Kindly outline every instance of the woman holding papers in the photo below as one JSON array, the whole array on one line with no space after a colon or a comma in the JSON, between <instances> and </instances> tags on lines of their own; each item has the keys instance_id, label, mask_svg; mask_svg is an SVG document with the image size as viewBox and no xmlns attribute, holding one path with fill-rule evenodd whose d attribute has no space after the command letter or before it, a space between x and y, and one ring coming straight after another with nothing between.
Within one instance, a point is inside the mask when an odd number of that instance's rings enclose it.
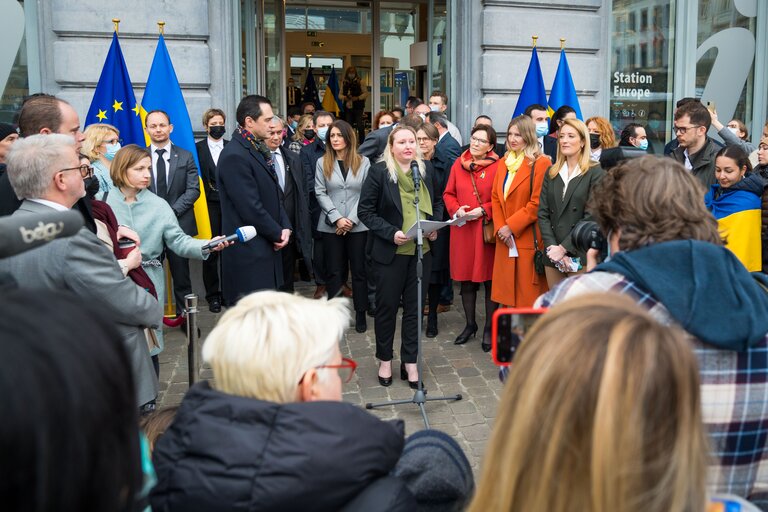
<instances>
[{"instance_id":1,"label":"woman holding papers","mask_svg":"<svg viewBox=\"0 0 768 512\"><path fill-rule=\"evenodd\" d=\"M491 193L499 158L494 151L496 143L496 131L490 126L481 124L472 129L469 148L453 164L443 197L449 214L457 218L466 218L467 222L462 225L451 225L450 230L450 266L452 279L461 282L461 293L466 322L465 328L453 343L458 345L463 344L476 335L478 327L475 317L476 298L480 282L485 284L485 326L482 345L484 351L489 351L491 346L491 318L496 306L491 297L491 281L493 272L495 243L484 242L483 225L492 221Z\"/></svg>"},{"instance_id":2,"label":"woman holding papers","mask_svg":"<svg viewBox=\"0 0 768 512\"><path fill-rule=\"evenodd\" d=\"M419 377L416 366L418 346L417 315L421 314L417 297L416 267L418 262L415 240L405 234L415 224L417 212L413 202L418 198L418 213L421 220L441 219L443 210L442 198L434 192L431 164L422 161L414 128L399 124L390 132L382 161L371 166L368 176L363 185L357 214L361 222L368 227L372 235L371 252L376 278L376 308L375 322L376 356L380 361L378 376L381 386L392 385L393 342L398 308L401 300L403 307L401 331L401 379L407 379L412 388L418 388ZM432 232L423 238L423 278L428 279L431 269L430 241L437 239L437 232ZM411 168L412 164L419 170L420 186L416 192ZM422 304L427 287L422 285Z\"/></svg>"},{"instance_id":3,"label":"woman holding papers","mask_svg":"<svg viewBox=\"0 0 768 512\"><path fill-rule=\"evenodd\" d=\"M529 116L522 115L512 119L507 130L507 154L499 162L492 193L492 207L495 230L497 238L493 271L493 301L511 307L531 307L538 296L548 290L544 276L539 276L534 270L534 255L536 248L542 249L542 238L537 223L537 215L542 184L547 168L552 164L550 158L542 153L536 136L535 125Z\"/></svg>"}]
</instances>

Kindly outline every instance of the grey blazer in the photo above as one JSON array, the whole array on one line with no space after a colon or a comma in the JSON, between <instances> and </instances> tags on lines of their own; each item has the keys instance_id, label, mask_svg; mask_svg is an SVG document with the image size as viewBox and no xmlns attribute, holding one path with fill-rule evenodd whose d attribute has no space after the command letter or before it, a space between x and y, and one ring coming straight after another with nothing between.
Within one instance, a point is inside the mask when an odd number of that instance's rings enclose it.
<instances>
[{"instance_id":1,"label":"grey blazer","mask_svg":"<svg viewBox=\"0 0 768 512\"><path fill-rule=\"evenodd\" d=\"M114 256L98 238L86 228L82 228L75 236L54 240L40 247L12 257L0 260L0 272L5 271L13 276L21 289L50 289L67 290L84 300L100 306L114 324L121 336L130 359L137 393L136 401L138 406L157 398L158 384L142 327L157 327L161 325L163 312L162 307L155 298L128 278L124 277ZM20 216L51 211L49 206L26 200L12 216Z\"/></svg>"},{"instance_id":2,"label":"grey blazer","mask_svg":"<svg viewBox=\"0 0 768 512\"><path fill-rule=\"evenodd\" d=\"M366 226L360 222L357 210L363 183L367 177L370 167L370 160L363 156L360 167L356 175L349 171L345 181L337 161L335 162L333 173L330 180L326 180L323 171L323 158L319 159L316 164L315 177L315 191L316 197L322 211L317 227L318 231L326 233L335 233L335 226L330 226L325 222L326 216L331 223L335 223L338 219L346 217L354 223L351 233L368 231Z\"/></svg>"}]
</instances>

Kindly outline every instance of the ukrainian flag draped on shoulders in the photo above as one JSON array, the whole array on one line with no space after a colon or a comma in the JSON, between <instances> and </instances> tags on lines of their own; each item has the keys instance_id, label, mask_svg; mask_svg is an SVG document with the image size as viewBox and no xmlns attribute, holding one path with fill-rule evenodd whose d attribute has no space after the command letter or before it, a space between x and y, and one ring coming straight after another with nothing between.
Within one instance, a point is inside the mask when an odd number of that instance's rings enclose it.
<instances>
[{"instance_id":1,"label":"ukrainian flag draped on shoulders","mask_svg":"<svg viewBox=\"0 0 768 512\"><path fill-rule=\"evenodd\" d=\"M211 233L210 222L204 189L200 175L200 169L191 122L177 77L162 34L158 38L158 44L150 71L141 105L141 118L143 126L148 111L157 110L163 110L169 115L173 130L170 137L173 144L188 151L193 155L198 171L198 177L200 185L200 195L194 205L194 210L198 233L195 238L204 239L211 239ZM149 146L150 140L146 134L145 145Z\"/></svg>"},{"instance_id":2,"label":"ukrainian flag draped on shoulders","mask_svg":"<svg viewBox=\"0 0 768 512\"><path fill-rule=\"evenodd\" d=\"M763 191L763 180L756 172L747 175L740 181L727 188L722 188L720 184L713 184L705 197L705 204L717 221L720 233L725 240L727 248L732 251L748 270L753 272L762 270L761 237L761 198Z\"/></svg>"},{"instance_id":3,"label":"ukrainian flag draped on shoulders","mask_svg":"<svg viewBox=\"0 0 768 512\"><path fill-rule=\"evenodd\" d=\"M143 145L145 140L140 115L140 108L136 100L131 82L119 43L117 32L114 32L111 44L89 109L85 119L85 127L94 124L105 123L115 126L119 131L122 144L134 144Z\"/></svg>"}]
</instances>

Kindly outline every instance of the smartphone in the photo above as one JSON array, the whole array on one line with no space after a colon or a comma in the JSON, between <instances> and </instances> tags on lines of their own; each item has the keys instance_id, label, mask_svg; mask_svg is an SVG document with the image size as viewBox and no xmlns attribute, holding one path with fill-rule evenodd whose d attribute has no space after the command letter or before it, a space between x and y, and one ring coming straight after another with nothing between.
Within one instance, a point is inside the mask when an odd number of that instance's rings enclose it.
<instances>
[{"instance_id":1,"label":"smartphone","mask_svg":"<svg viewBox=\"0 0 768 512\"><path fill-rule=\"evenodd\" d=\"M709 111L711 112L715 112L716 110L716 106L714 101L708 101L706 106Z\"/></svg>"},{"instance_id":2,"label":"smartphone","mask_svg":"<svg viewBox=\"0 0 768 512\"><path fill-rule=\"evenodd\" d=\"M126 249L134 247L136 245L134 241L128 238L123 237L118 240L118 245L120 249Z\"/></svg>"},{"instance_id":3,"label":"smartphone","mask_svg":"<svg viewBox=\"0 0 768 512\"><path fill-rule=\"evenodd\" d=\"M526 334L542 314L546 312L548 308L499 308L494 313L492 320L492 355L494 363L499 366L511 366L515 353L525 338Z\"/></svg>"}]
</instances>

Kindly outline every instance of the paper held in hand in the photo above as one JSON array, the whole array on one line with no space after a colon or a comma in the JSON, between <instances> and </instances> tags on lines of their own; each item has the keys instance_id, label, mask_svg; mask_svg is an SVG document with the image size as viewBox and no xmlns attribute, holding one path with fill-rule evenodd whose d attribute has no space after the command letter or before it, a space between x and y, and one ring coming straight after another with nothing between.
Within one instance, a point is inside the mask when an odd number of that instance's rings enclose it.
<instances>
[{"instance_id":1,"label":"paper held in hand","mask_svg":"<svg viewBox=\"0 0 768 512\"><path fill-rule=\"evenodd\" d=\"M455 220L445 222L437 221L423 220L420 222L424 237L425 236L431 233L447 226L455 225ZM416 234L416 223L408 229L408 231L404 234L409 238L415 238Z\"/></svg>"}]
</instances>

